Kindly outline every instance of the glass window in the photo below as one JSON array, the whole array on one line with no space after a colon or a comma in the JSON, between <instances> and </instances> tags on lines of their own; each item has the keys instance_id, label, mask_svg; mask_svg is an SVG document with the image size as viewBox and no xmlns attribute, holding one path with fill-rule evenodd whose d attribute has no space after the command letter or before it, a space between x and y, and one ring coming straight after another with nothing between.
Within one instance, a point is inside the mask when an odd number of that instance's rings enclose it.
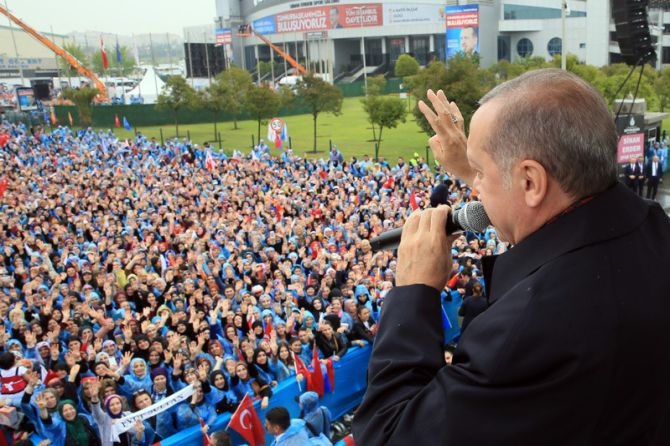
<instances>
[{"instance_id":1,"label":"glass window","mask_svg":"<svg viewBox=\"0 0 670 446\"><path fill-rule=\"evenodd\" d=\"M533 45L531 41L527 38L523 38L518 41L517 46L517 52L520 57L524 58L532 56L533 52Z\"/></svg>"},{"instance_id":2,"label":"glass window","mask_svg":"<svg viewBox=\"0 0 670 446\"><path fill-rule=\"evenodd\" d=\"M547 46L547 50L550 56L560 55L562 52L562 39L557 37L553 38L549 41Z\"/></svg>"}]
</instances>

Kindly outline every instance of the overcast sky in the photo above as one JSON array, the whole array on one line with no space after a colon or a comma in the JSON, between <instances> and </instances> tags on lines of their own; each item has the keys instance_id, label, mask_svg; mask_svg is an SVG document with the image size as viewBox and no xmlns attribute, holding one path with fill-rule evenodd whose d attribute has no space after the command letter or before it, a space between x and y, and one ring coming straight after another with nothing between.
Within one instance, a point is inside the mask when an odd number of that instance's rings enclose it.
<instances>
[{"instance_id":1,"label":"overcast sky","mask_svg":"<svg viewBox=\"0 0 670 446\"><path fill-rule=\"evenodd\" d=\"M5 6L5 2L12 13L32 27L47 33L53 28L54 33L65 34L74 31L98 31L115 34L164 33L169 32L183 36L183 28L187 26L200 25L212 23L216 13L214 0L7 0L0 0L0 6ZM6 17L0 15L0 23L8 25Z\"/></svg>"}]
</instances>

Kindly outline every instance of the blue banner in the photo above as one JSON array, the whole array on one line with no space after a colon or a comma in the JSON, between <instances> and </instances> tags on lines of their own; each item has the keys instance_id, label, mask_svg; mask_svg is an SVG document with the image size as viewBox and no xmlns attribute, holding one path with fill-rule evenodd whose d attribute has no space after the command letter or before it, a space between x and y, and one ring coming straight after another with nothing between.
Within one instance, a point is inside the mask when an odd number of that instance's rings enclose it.
<instances>
[{"instance_id":1,"label":"blue banner","mask_svg":"<svg viewBox=\"0 0 670 446\"><path fill-rule=\"evenodd\" d=\"M320 403L330 409L334 421L352 410L361 403L367 386L367 371L372 347L365 347L351 347L339 362L334 363L335 377L335 389L334 393L324 395ZM279 406L287 408L293 418L299 417L300 409L294 398L305 391L304 384L299 388L296 380L291 378L282 382L273 390L268 409ZM183 431L160 442L160 446L178 446L202 444L202 435L199 424ZM209 433L224 429L228 424L232 414L228 413L219 416L214 424L209 429ZM254 406L262 422L266 411L260 410L260 402L256 401ZM236 446L245 442L234 432L230 432ZM266 444L272 444L274 438L266 434Z\"/></svg>"},{"instance_id":2,"label":"blue banner","mask_svg":"<svg viewBox=\"0 0 670 446\"><path fill-rule=\"evenodd\" d=\"M275 16L269 16L253 21L252 26L255 31L263 35L268 34L272 34L276 33L276 27Z\"/></svg>"},{"instance_id":3,"label":"blue banner","mask_svg":"<svg viewBox=\"0 0 670 446\"><path fill-rule=\"evenodd\" d=\"M445 6L446 30L446 58L448 59L459 53L463 53L470 56L478 54L480 50L479 41L479 4L472 5Z\"/></svg>"}]
</instances>

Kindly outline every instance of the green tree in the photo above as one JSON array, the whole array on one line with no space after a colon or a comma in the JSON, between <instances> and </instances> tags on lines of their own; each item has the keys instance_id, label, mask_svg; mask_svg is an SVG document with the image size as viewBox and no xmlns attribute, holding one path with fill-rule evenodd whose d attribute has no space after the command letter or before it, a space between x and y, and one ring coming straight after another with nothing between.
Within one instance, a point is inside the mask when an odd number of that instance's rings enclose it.
<instances>
[{"instance_id":1,"label":"green tree","mask_svg":"<svg viewBox=\"0 0 670 446\"><path fill-rule=\"evenodd\" d=\"M63 45L63 49L69 53L77 59L83 66L87 66L89 62L83 48L78 45L74 43L68 43ZM62 76L75 76L78 74L76 69L64 58L59 58L59 67L62 72Z\"/></svg>"},{"instance_id":2,"label":"green tree","mask_svg":"<svg viewBox=\"0 0 670 446\"><path fill-rule=\"evenodd\" d=\"M248 89L246 97L246 109L250 116L257 121L257 140L261 139L261 126L262 122L266 122L277 115L282 104L282 97L269 86L265 85L257 86L253 85Z\"/></svg>"},{"instance_id":3,"label":"green tree","mask_svg":"<svg viewBox=\"0 0 670 446\"><path fill-rule=\"evenodd\" d=\"M516 63L511 63L510 61L503 59L488 68L490 72L494 75L498 82L502 83L511 79L515 78L524 73L525 67L520 64Z\"/></svg>"},{"instance_id":4,"label":"green tree","mask_svg":"<svg viewBox=\"0 0 670 446\"><path fill-rule=\"evenodd\" d=\"M313 119L313 152L317 153L317 120L320 113L331 113L338 117L341 113L343 97L341 92L338 88L323 80L312 75L308 75L298 82L296 86L296 90L297 96L300 100L311 112Z\"/></svg>"},{"instance_id":5,"label":"green tree","mask_svg":"<svg viewBox=\"0 0 670 446\"><path fill-rule=\"evenodd\" d=\"M222 100L224 109L233 116L234 129L238 130L238 118L244 109L248 90L253 86L253 82L251 74L247 71L234 65L216 76L214 84L218 95Z\"/></svg>"},{"instance_id":6,"label":"green tree","mask_svg":"<svg viewBox=\"0 0 670 446\"><path fill-rule=\"evenodd\" d=\"M368 96L369 112L367 110L370 122L378 127L379 131L376 141L377 152L381 147L383 128L395 128L401 122L405 123L407 112L405 101L395 96ZM378 153L375 153L375 158L378 158Z\"/></svg>"},{"instance_id":7,"label":"green tree","mask_svg":"<svg viewBox=\"0 0 670 446\"><path fill-rule=\"evenodd\" d=\"M624 64L616 64L605 66L600 69L603 75L598 77L593 84L601 93L609 104L614 104L615 99L621 99L632 95L636 92L639 77L640 67L629 77L630 67ZM655 109L657 102L657 98L654 88L654 83L657 77L656 71L651 66L645 66L636 98L646 98L648 109Z\"/></svg>"},{"instance_id":8,"label":"green tree","mask_svg":"<svg viewBox=\"0 0 670 446\"><path fill-rule=\"evenodd\" d=\"M408 54L402 54L397 58L395 65L395 76L403 79L409 76L416 75L420 69L420 65L417 60Z\"/></svg>"},{"instance_id":9,"label":"green tree","mask_svg":"<svg viewBox=\"0 0 670 446\"><path fill-rule=\"evenodd\" d=\"M217 123L220 118L221 113L225 110L225 96L222 92L219 84L213 82L212 84L203 90L197 93L196 99L197 105L202 107L212 112L214 124L214 139L217 140L218 136Z\"/></svg>"},{"instance_id":10,"label":"green tree","mask_svg":"<svg viewBox=\"0 0 670 446\"><path fill-rule=\"evenodd\" d=\"M63 91L63 97L72 101L76 107L79 115L81 126L84 127L90 126L92 122L92 103L95 97L100 93L96 88L83 87L85 88L73 89L67 89Z\"/></svg>"},{"instance_id":11,"label":"green tree","mask_svg":"<svg viewBox=\"0 0 670 446\"><path fill-rule=\"evenodd\" d=\"M433 62L426 68L413 77L413 93L417 99L427 101L427 90L431 88L435 91L442 89L450 101L455 101L463 115L465 128L467 128L471 118L478 105L478 100L496 84L495 77L491 71L480 68L476 59L463 54L458 54L449 60L448 66L438 61ZM432 129L419 109L415 106L413 113L420 128L428 134L432 134Z\"/></svg>"},{"instance_id":12,"label":"green tree","mask_svg":"<svg viewBox=\"0 0 670 446\"><path fill-rule=\"evenodd\" d=\"M663 68L661 72L659 77L655 81L654 85L658 99L658 103L660 111L663 112L665 108L670 101L670 68Z\"/></svg>"},{"instance_id":13,"label":"green tree","mask_svg":"<svg viewBox=\"0 0 670 446\"><path fill-rule=\"evenodd\" d=\"M368 122L370 122L373 134L373 141L377 141L376 130L376 123L373 119L372 116L376 109L377 105L377 98L384 92L387 82L384 75L380 75L368 78L366 96L361 101L364 110L368 116Z\"/></svg>"},{"instance_id":14,"label":"green tree","mask_svg":"<svg viewBox=\"0 0 670 446\"><path fill-rule=\"evenodd\" d=\"M176 134L179 138L179 111L186 108L192 108L197 102L197 98L195 90L190 86L182 76L171 76L167 81L161 93L157 98L156 107L159 110L168 110L172 111L176 128Z\"/></svg>"}]
</instances>

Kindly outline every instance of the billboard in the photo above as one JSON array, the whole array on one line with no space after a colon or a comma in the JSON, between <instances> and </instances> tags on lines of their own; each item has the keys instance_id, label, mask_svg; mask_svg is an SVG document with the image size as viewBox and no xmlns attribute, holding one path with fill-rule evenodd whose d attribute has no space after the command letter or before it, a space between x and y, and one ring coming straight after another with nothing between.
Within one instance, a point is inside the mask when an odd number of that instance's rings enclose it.
<instances>
[{"instance_id":1,"label":"billboard","mask_svg":"<svg viewBox=\"0 0 670 446\"><path fill-rule=\"evenodd\" d=\"M444 14L444 6L440 5L430 4L399 3L397 4L385 4L384 7L383 21L385 25L427 24L441 24L445 21Z\"/></svg>"},{"instance_id":2,"label":"billboard","mask_svg":"<svg viewBox=\"0 0 670 446\"><path fill-rule=\"evenodd\" d=\"M480 50L479 41L479 4L472 5L448 6L445 7L446 32L446 58L448 59L459 53L464 53L468 55L478 54Z\"/></svg>"},{"instance_id":3,"label":"billboard","mask_svg":"<svg viewBox=\"0 0 670 446\"><path fill-rule=\"evenodd\" d=\"M252 22L252 26L256 32L263 34L286 33L318 31L333 29L379 26L384 24L382 4L378 3L360 5L336 5L317 7L297 9L262 18Z\"/></svg>"},{"instance_id":4,"label":"billboard","mask_svg":"<svg viewBox=\"0 0 670 446\"><path fill-rule=\"evenodd\" d=\"M16 89L17 98L17 102L21 111L26 111L37 110L38 108L34 92L32 88L22 87Z\"/></svg>"},{"instance_id":5,"label":"billboard","mask_svg":"<svg viewBox=\"0 0 670 446\"><path fill-rule=\"evenodd\" d=\"M217 28L216 31L216 45L231 44L232 42L232 29L230 28Z\"/></svg>"}]
</instances>

